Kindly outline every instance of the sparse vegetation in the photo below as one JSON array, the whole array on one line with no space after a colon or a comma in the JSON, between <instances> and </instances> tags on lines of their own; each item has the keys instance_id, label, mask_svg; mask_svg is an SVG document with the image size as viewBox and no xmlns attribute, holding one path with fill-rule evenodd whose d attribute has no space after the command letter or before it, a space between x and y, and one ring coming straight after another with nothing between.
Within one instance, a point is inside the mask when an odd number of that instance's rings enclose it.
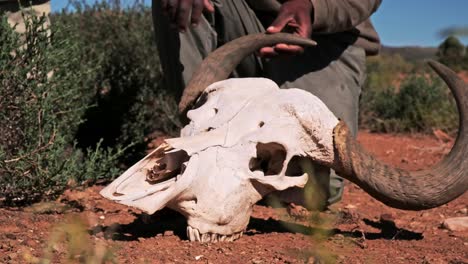
<instances>
[{"instance_id":1,"label":"sparse vegetation","mask_svg":"<svg viewBox=\"0 0 468 264\"><path fill-rule=\"evenodd\" d=\"M457 112L453 98L449 91L437 77L433 76L424 77L422 76L412 76L404 80L399 89L374 90L365 97L367 101L362 103L367 103L366 107L362 107L367 111L366 121L365 126L373 131L390 132L420 132L431 133L433 129L441 129L445 131L452 132L456 131L458 123L458 119Z\"/></svg>"},{"instance_id":2,"label":"sparse vegetation","mask_svg":"<svg viewBox=\"0 0 468 264\"><path fill-rule=\"evenodd\" d=\"M379 56L368 58L367 67L368 76L363 92L360 104L360 127L366 129L377 132L414 132L431 133L435 129L441 129L452 134L458 129L458 118L452 94L442 81L434 74L432 70L420 61L412 62L407 61L397 54L390 55L384 54ZM462 64L458 63L457 66L453 66L456 70L463 69Z\"/></svg>"},{"instance_id":3,"label":"sparse vegetation","mask_svg":"<svg viewBox=\"0 0 468 264\"><path fill-rule=\"evenodd\" d=\"M23 204L55 196L68 186L74 186L94 182L99 179L109 179L118 176L124 163L140 157L144 154L145 136L157 129L167 134L177 130L178 122L174 100L159 87L160 73L157 55L153 40L150 12L142 6L122 10L117 0L112 5L102 3L94 6L76 5L77 12L53 14L51 28L44 26L45 17L32 17L27 20L27 31L22 35L15 32L8 24L4 15L1 22L0 65L0 79L2 86L0 93L0 135L0 204Z\"/></svg>"},{"instance_id":4,"label":"sparse vegetation","mask_svg":"<svg viewBox=\"0 0 468 264\"><path fill-rule=\"evenodd\" d=\"M460 70L466 67L465 62L465 57L467 56L465 48L458 38L453 36L449 36L439 45L438 49L437 56L440 62L456 70Z\"/></svg>"},{"instance_id":5,"label":"sparse vegetation","mask_svg":"<svg viewBox=\"0 0 468 264\"><path fill-rule=\"evenodd\" d=\"M83 114L90 105L93 93L91 89L95 72L99 66L82 60L82 50L76 34L58 25L50 29L44 26L45 17L34 17L26 21L26 34L18 35L8 24L4 16L0 26L2 39L0 43L0 79L2 86L0 93L0 124L0 135L0 198L2 203L11 204L25 203L56 195L61 192L69 181L81 182L88 179L92 180L111 176L119 171L116 161L121 154L122 148L103 148L98 145L93 148L77 149L74 144L74 134L82 120ZM89 168L97 169L90 173Z\"/></svg>"},{"instance_id":6,"label":"sparse vegetation","mask_svg":"<svg viewBox=\"0 0 468 264\"><path fill-rule=\"evenodd\" d=\"M85 148L96 145L101 139L103 146L127 145L132 144L131 148L126 151L126 160L129 164L141 157L141 153L145 150L145 137L157 130L169 134L176 134L180 125L175 100L160 86L161 80L161 72L154 38L151 14L149 7L143 5L141 1L136 0L132 6L124 7L120 0L101 2L89 7L84 1L71 1L76 11L72 13L63 12L52 17L53 23L63 24L76 30L83 45L84 55L83 60L95 63L100 66L95 75L93 86L95 94L93 101L96 107L88 109L84 117L87 121L80 125L77 137L79 146Z\"/></svg>"}]
</instances>

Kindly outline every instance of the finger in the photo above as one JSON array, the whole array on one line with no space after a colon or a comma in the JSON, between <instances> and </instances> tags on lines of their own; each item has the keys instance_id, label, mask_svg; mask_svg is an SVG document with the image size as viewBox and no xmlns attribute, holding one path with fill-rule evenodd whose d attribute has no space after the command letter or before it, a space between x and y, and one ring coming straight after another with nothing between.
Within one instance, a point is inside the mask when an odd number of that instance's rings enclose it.
<instances>
[{"instance_id":1,"label":"finger","mask_svg":"<svg viewBox=\"0 0 468 264\"><path fill-rule=\"evenodd\" d=\"M176 22L178 27L180 31L185 31L187 27L189 19L191 8L192 10L192 0L180 0L179 3L177 11L177 15Z\"/></svg>"},{"instance_id":2,"label":"finger","mask_svg":"<svg viewBox=\"0 0 468 264\"><path fill-rule=\"evenodd\" d=\"M260 49L259 54L261 57L268 58L274 57L278 56L278 54L273 47L264 47Z\"/></svg>"},{"instance_id":3,"label":"finger","mask_svg":"<svg viewBox=\"0 0 468 264\"><path fill-rule=\"evenodd\" d=\"M204 0L204 5L203 3L204 9L204 10L209 11L207 12L213 13L215 10L213 5L210 0Z\"/></svg>"},{"instance_id":4,"label":"finger","mask_svg":"<svg viewBox=\"0 0 468 264\"><path fill-rule=\"evenodd\" d=\"M292 15L288 14L290 13L281 12L280 13L270 26L267 28L267 32L270 33L276 33L281 32L286 25L292 20Z\"/></svg>"},{"instance_id":5,"label":"finger","mask_svg":"<svg viewBox=\"0 0 468 264\"><path fill-rule=\"evenodd\" d=\"M278 53L288 54L292 55L297 54L301 54L304 52L304 48L300 46L296 45L292 45L284 44L280 43L282 44L277 44L274 48L274 50Z\"/></svg>"},{"instance_id":6,"label":"finger","mask_svg":"<svg viewBox=\"0 0 468 264\"><path fill-rule=\"evenodd\" d=\"M298 28L297 32L300 36L308 38L311 37L312 31L312 26L310 17L306 17L304 18L299 20L300 22L297 28Z\"/></svg>"},{"instance_id":7,"label":"finger","mask_svg":"<svg viewBox=\"0 0 468 264\"><path fill-rule=\"evenodd\" d=\"M193 25L198 25L202 12L204 8L204 0L194 0L192 4L191 23Z\"/></svg>"}]
</instances>

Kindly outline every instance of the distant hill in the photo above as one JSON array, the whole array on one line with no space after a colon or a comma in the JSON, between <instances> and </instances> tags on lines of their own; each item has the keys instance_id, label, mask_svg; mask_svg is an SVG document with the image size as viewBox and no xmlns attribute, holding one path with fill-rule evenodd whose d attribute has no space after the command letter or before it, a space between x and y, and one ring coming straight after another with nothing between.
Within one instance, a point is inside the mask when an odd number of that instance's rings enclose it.
<instances>
[{"instance_id":1,"label":"distant hill","mask_svg":"<svg viewBox=\"0 0 468 264\"><path fill-rule=\"evenodd\" d=\"M433 59L436 57L437 49L436 47L426 47L414 46L392 47L383 45L381 50L381 54L392 55L398 54L405 59L412 62L428 59Z\"/></svg>"}]
</instances>

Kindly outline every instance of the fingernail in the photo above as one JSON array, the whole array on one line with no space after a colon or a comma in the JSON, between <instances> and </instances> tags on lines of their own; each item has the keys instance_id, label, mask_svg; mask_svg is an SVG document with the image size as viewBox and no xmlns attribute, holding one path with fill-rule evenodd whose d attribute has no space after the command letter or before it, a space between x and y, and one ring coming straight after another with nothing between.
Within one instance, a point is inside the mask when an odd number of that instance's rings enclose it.
<instances>
[{"instance_id":1,"label":"fingernail","mask_svg":"<svg viewBox=\"0 0 468 264\"><path fill-rule=\"evenodd\" d=\"M198 23L192 23L192 25L191 23L192 27L197 27L198 25Z\"/></svg>"}]
</instances>

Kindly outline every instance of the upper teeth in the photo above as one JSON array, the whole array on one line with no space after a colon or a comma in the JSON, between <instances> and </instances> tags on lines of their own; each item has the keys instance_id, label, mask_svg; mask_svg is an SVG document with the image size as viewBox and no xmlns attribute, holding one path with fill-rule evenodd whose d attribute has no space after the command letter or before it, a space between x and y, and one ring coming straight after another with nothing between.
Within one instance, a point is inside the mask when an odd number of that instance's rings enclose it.
<instances>
[{"instance_id":1,"label":"upper teeth","mask_svg":"<svg viewBox=\"0 0 468 264\"><path fill-rule=\"evenodd\" d=\"M213 233L207 233L201 234L198 229L194 228L190 226L187 226L187 237L188 237L190 241L198 241L203 243L210 242L225 242L223 241L230 242L236 240L243 236L243 231L229 235L224 235Z\"/></svg>"}]
</instances>

